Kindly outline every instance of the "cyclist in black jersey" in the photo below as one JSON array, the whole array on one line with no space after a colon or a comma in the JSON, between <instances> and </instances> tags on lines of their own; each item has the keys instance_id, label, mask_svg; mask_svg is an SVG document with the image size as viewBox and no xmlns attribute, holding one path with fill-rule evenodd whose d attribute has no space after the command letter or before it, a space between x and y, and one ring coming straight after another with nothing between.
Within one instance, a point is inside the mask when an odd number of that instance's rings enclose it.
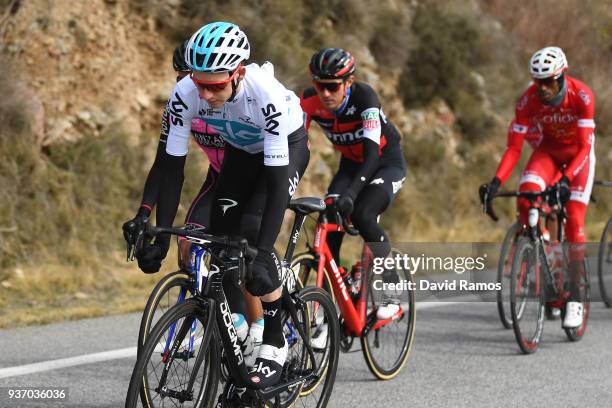
<instances>
[{"instance_id":1,"label":"cyclist in black jersey","mask_svg":"<svg viewBox=\"0 0 612 408\"><path fill-rule=\"evenodd\" d=\"M405 181L406 166L401 148L399 132L383 113L377 94L368 84L354 81L355 59L349 52L338 48L325 48L313 55L309 66L314 86L305 90L301 98L301 106L306 115L306 128L313 120L317 122L329 140L342 155L339 168L328 189L328 195L340 196L336 204L342 213L351 216L353 222L366 242L375 244L371 248L375 257L387 257L391 250L388 236L378 223L378 216L386 210ZM378 319L390 318L399 311L399 304L391 292L385 292L386 300L377 312ZM338 265L343 233L328 233L328 244ZM384 282L397 282L398 278L394 268L383 273Z\"/></svg>"}]
</instances>

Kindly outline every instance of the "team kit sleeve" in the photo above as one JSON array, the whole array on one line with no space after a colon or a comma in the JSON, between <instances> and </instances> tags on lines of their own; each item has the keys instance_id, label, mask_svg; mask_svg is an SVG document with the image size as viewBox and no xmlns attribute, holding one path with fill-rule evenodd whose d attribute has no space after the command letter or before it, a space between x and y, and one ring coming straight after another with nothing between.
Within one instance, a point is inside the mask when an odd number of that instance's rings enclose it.
<instances>
[{"instance_id":1,"label":"team kit sleeve","mask_svg":"<svg viewBox=\"0 0 612 408\"><path fill-rule=\"evenodd\" d=\"M367 87L364 100L361 104L361 115L363 135L363 161L344 194L349 195L353 200L357 197L359 193L367 184L379 166L380 158L381 128L382 130L381 120L380 103L377 95L371 88Z\"/></svg>"},{"instance_id":2,"label":"team kit sleeve","mask_svg":"<svg viewBox=\"0 0 612 408\"><path fill-rule=\"evenodd\" d=\"M264 169L267 190L266 197L266 204L262 218L261 229L258 240L257 247L268 251L272 251L283 220L283 216L287 205L288 193L288 168L289 160L288 137L289 123L288 104L280 100L271 100L261 108L264 126Z\"/></svg>"},{"instance_id":3,"label":"team kit sleeve","mask_svg":"<svg viewBox=\"0 0 612 408\"><path fill-rule=\"evenodd\" d=\"M351 183L344 194L348 195L354 200L363 188L368 184L371 178L379 166L380 159L379 152L381 135L380 108L368 108L362 112L361 116L364 135L363 136L363 162L355 174Z\"/></svg>"},{"instance_id":4,"label":"team kit sleeve","mask_svg":"<svg viewBox=\"0 0 612 408\"><path fill-rule=\"evenodd\" d=\"M146 179L144 187L143 195L140 207L146 209L148 215L149 214L158 201L160 183L163 173L163 155L165 152L169 127L169 119L168 104L167 104L162 115L160 137L158 143L155 159Z\"/></svg>"},{"instance_id":5,"label":"team kit sleeve","mask_svg":"<svg viewBox=\"0 0 612 408\"><path fill-rule=\"evenodd\" d=\"M506 181L512 172L520 157L524 140L529 128L528 96L524 94L517 104L515 111L515 117L510 126L507 139L507 145L495 175L500 180L502 185Z\"/></svg>"},{"instance_id":6,"label":"team kit sleeve","mask_svg":"<svg viewBox=\"0 0 612 408\"><path fill-rule=\"evenodd\" d=\"M159 168L157 178L159 185L156 216L158 226L171 226L178 208L184 177L184 168L191 128L191 122L197 110L197 104L198 100L193 97L194 93L183 93L183 80L175 86L171 99L167 104L168 120L168 134L164 149L158 149L158 155L157 159Z\"/></svg>"},{"instance_id":7,"label":"team kit sleeve","mask_svg":"<svg viewBox=\"0 0 612 408\"><path fill-rule=\"evenodd\" d=\"M570 162L565 171L565 176L571 181L582 169L588 160L594 139L594 133L595 123L594 119L595 105L595 100L594 96L589 88L585 87L578 91L578 99L577 114L578 118L577 129L577 136L578 152ZM554 182L558 182L562 176L560 173Z\"/></svg>"}]
</instances>

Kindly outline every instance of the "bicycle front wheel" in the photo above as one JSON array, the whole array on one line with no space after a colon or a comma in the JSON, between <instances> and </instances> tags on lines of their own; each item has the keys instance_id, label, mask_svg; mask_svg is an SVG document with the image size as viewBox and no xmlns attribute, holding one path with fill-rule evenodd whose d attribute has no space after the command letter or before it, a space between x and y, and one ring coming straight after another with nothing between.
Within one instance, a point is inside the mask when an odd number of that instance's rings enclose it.
<instances>
[{"instance_id":1,"label":"bicycle front wheel","mask_svg":"<svg viewBox=\"0 0 612 408\"><path fill-rule=\"evenodd\" d=\"M214 322L211 318L212 312L209 304L202 300L191 298L171 308L153 328L138 358L131 377L125 404L126 408L136 407L140 395L143 406L148 408L157 407L188 407L199 408L212 406L217 389L219 376L218 364L219 352L216 343L212 341Z\"/></svg>"},{"instance_id":2,"label":"bicycle front wheel","mask_svg":"<svg viewBox=\"0 0 612 408\"><path fill-rule=\"evenodd\" d=\"M612 308L612 218L610 218L607 223L600 241L598 259L598 279L601 296L603 301L608 308Z\"/></svg>"},{"instance_id":3,"label":"bicycle front wheel","mask_svg":"<svg viewBox=\"0 0 612 408\"><path fill-rule=\"evenodd\" d=\"M497 277L497 281L500 285L501 289L497 293L497 306L500 319L505 329L512 329L512 318L510 310L510 282L512 261L516 247L517 236L521 229L520 223L514 223L509 229L506 234L502 244L498 266Z\"/></svg>"},{"instance_id":4,"label":"bicycle front wheel","mask_svg":"<svg viewBox=\"0 0 612 408\"><path fill-rule=\"evenodd\" d=\"M529 354L535 352L538 346L543 329L544 307L544 291L545 283L542 268L546 267L546 260L543 252L539 250L540 256L538 257L533 243L528 237L523 237L518 241L512 265L510 288L510 308L515 336L522 353Z\"/></svg>"},{"instance_id":5,"label":"bicycle front wheel","mask_svg":"<svg viewBox=\"0 0 612 408\"><path fill-rule=\"evenodd\" d=\"M193 296L193 283L185 271L175 271L163 277L156 285L150 294L142 316L139 332L138 341L138 354L144 345L151 330L160 318L173 306L181 302L185 299Z\"/></svg>"},{"instance_id":6,"label":"bicycle front wheel","mask_svg":"<svg viewBox=\"0 0 612 408\"><path fill-rule=\"evenodd\" d=\"M401 370L407 361L410 353L414 338L416 318L415 291L409 290L408 282L412 282L412 275L406 270L402 268L396 268L400 283L405 283L403 290L396 290L393 294L399 301L401 311L384 324L379 327L371 329L366 336L361 337L362 350L369 369L378 379L387 380L394 378ZM376 319L377 308L383 303L383 290L375 290L375 282L379 282L377 288L382 279L382 275L377 275L370 269L368 276L369 281L367 297L367 321L376 320L375 326L382 323ZM390 256L403 256L399 250L392 249Z\"/></svg>"}]
</instances>

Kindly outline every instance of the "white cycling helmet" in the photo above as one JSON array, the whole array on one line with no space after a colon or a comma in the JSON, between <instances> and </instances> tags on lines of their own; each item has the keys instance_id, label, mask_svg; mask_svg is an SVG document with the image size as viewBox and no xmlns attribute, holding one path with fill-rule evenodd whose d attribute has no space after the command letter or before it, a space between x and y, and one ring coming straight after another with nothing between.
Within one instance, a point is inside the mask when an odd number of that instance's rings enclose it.
<instances>
[{"instance_id":1,"label":"white cycling helmet","mask_svg":"<svg viewBox=\"0 0 612 408\"><path fill-rule=\"evenodd\" d=\"M556 79L560 77L562 73L566 71L568 67L567 59L560 47L546 47L535 52L531 58L529 66L531 76L535 79L544 79L552 77Z\"/></svg>"},{"instance_id":2,"label":"white cycling helmet","mask_svg":"<svg viewBox=\"0 0 612 408\"><path fill-rule=\"evenodd\" d=\"M224 22L213 22L202 27L193 34L188 42L185 57L185 61L191 70L203 72L225 72L235 70L241 62L249 58L250 54L250 46L246 34L235 24Z\"/></svg>"}]
</instances>

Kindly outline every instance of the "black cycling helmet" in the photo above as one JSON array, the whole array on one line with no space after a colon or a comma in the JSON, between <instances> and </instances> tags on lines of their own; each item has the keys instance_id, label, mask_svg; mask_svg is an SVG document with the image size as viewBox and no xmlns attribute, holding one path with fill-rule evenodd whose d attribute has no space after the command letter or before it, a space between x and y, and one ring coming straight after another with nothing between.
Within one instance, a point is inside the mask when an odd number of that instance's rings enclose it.
<instances>
[{"instance_id":1,"label":"black cycling helmet","mask_svg":"<svg viewBox=\"0 0 612 408\"><path fill-rule=\"evenodd\" d=\"M173 57L173 69L178 72L184 72L191 71L185 60L185 55L187 43L188 42L184 42L177 46L174 52Z\"/></svg>"},{"instance_id":2,"label":"black cycling helmet","mask_svg":"<svg viewBox=\"0 0 612 408\"><path fill-rule=\"evenodd\" d=\"M355 60L352 54L340 48L324 48L313 55L310 62L309 66L313 79L317 80L322 79L346 79L355 72Z\"/></svg>"}]
</instances>

